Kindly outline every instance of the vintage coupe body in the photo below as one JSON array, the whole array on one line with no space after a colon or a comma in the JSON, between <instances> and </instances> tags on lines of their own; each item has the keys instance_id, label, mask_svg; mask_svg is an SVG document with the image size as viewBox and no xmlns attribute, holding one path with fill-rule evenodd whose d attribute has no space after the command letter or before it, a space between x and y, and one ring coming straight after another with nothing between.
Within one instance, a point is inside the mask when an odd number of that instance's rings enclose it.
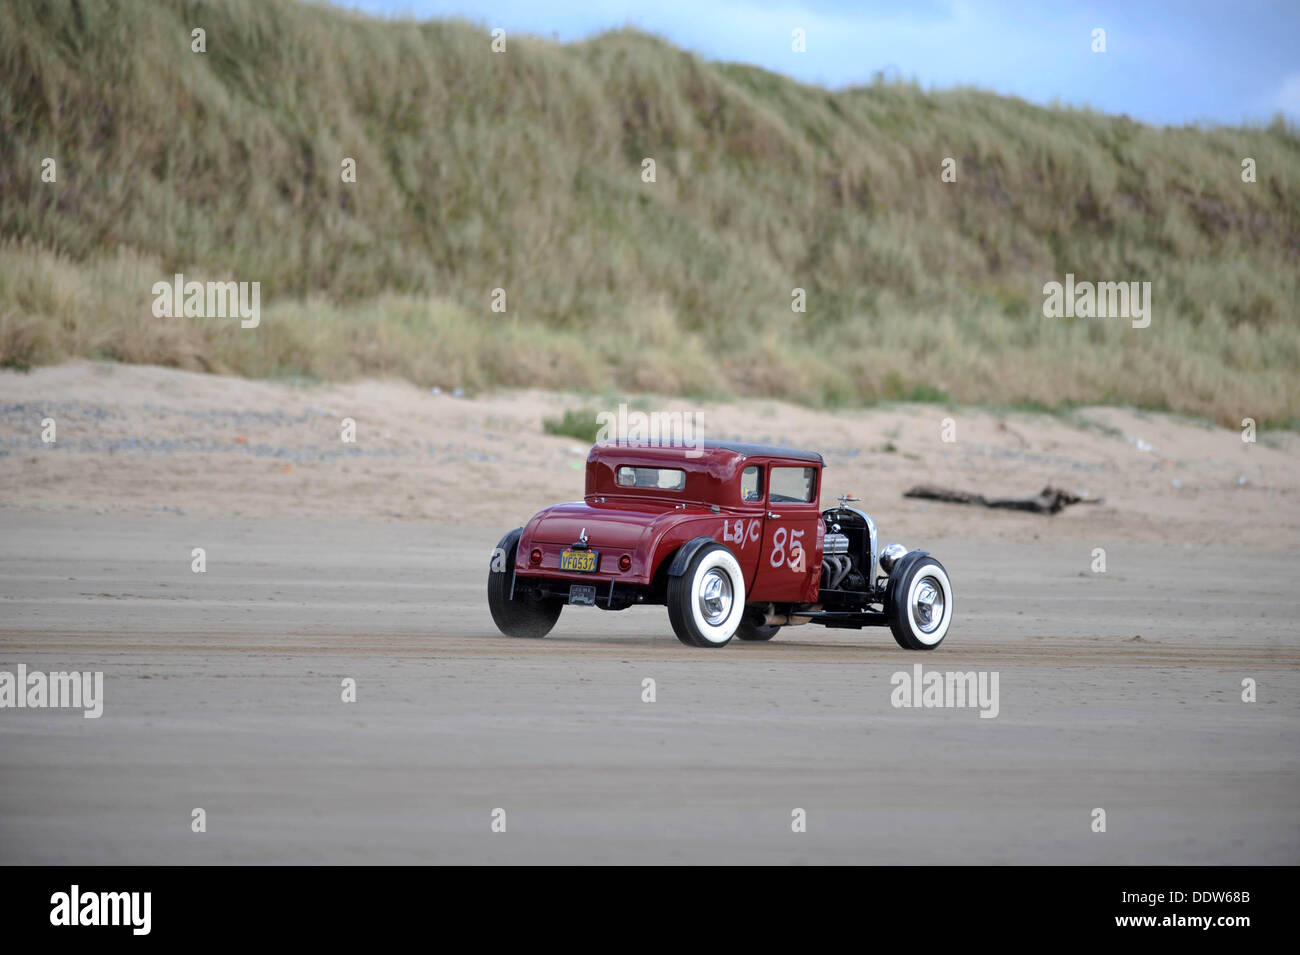
<instances>
[{"instance_id":1,"label":"vintage coupe body","mask_svg":"<svg viewBox=\"0 0 1300 955\"><path fill-rule=\"evenodd\" d=\"M509 637L542 637L551 630L565 605L592 606L615 612L640 604L666 605L674 631L684 645L721 648L733 639L770 640L782 627L813 623L836 628L888 626L902 648L932 650L946 637L953 614L953 589L943 566L926 552L892 544L880 551L875 524L867 514L848 505L857 499L843 496L837 506L821 511L819 501L824 461L818 453L755 445L707 442L692 447L603 442L593 446L587 459L584 500L548 507L502 538L493 554L488 583L489 608L497 627Z\"/></svg>"}]
</instances>

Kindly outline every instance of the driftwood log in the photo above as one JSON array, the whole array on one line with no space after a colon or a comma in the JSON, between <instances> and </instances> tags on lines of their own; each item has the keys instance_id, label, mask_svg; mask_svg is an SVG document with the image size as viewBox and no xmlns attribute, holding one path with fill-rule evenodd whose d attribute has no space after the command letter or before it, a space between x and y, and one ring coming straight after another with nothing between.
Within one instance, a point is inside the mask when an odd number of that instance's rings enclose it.
<instances>
[{"instance_id":1,"label":"driftwood log","mask_svg":"<svg viewBox=\"0 0 1300 955\"><path fill-rule=\"evenodd\" d=\"M1044 488L1037 496L1022 498L987 498L980 494L921 484L905 492L904 497L923 499L996 508L1019 510L1051 515L1058 513L1066 507L1078 503L1093 504L1102 503L1102 498L1085 496L1049 486Z\"/></svg>"}]
</instances>

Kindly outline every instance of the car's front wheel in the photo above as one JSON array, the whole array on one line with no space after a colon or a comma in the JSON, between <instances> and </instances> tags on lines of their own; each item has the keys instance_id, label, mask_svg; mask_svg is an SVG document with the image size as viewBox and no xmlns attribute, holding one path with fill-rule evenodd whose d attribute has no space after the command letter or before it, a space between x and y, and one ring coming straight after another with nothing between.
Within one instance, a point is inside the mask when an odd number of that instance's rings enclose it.
<instances>
[{"instance_id":1,"label":"car's front wheel","mask_svg":"<svg viewBox=\"0 0 1300 955\"><path fill-rule=\"evenodd\" d=\"M511 594L516 554L522 529L518 527L503 537L493 552L488 581L488 602L492 618L499 630L507 636L523 638L541 638L551 631L564 606L560 600L552 598L538 599L517 589Z\"/></svg>"},{"instance_id":2,"label":"car's front wheel","mask_svg":"<svg viewBox=\"0 0 1300 955\"><path fill-rule=\"evenodd\" d=\"M897 643L904 648L914 650L932 650L942 642L951 624L953 612L953 590L946 571L938 561L928 555L922 555L908 561L904 557L894 571L902 575L890 585L892 597L888 608L889 624Z\"/></svg>"},{"instance_id":3,"label":"car's front wheel","mask_svg":"<svg viewBox=\"0 0 1300 955\"><path fill-rule=\"evenodd\" d=\"M669 578L667 604L671 623L679 641L689 646L714 648L726 645L736 633L744 614L744 583L741 569L732 552L722 544L714 543L704 546L694 555L682 575Z\"/></svg>"}]
</instances>

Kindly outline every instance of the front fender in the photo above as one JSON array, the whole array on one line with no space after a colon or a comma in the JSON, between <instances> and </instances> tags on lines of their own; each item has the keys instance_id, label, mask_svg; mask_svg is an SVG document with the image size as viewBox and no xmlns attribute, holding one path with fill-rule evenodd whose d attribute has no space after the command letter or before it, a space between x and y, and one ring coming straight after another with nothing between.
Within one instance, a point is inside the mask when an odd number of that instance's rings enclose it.
<instances>
[{"instance_id":1,"label":"front fender","mask_svg":"<svg viewBox=\"0 0 1300 955\"><path fill-rule=\"evenodd\" d=\"M885 613L889 613L895 604L897 587L900 580L904 579L908 571L916 562L925 557L929 556L929 552L922 550L913 550L906 554L896 562L889 575L889 581L886 588L884 604Z\"/></svg>"}]
</instances>

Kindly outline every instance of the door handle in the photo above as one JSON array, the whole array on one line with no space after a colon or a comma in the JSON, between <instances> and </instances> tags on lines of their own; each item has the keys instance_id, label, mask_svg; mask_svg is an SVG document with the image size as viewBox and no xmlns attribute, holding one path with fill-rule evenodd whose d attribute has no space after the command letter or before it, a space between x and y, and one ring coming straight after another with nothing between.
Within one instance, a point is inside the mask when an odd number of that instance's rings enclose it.
<instances>
[{"instance_id":1,"label":"door handle","mask_svg":"<svg viewBox=\"0 0 1300 955\"><path fill-rule=\"evenodd\" d=\"M766 515L768 519L780 519L781 515L773 512L769 510Z\"/></svg>"}]
</instances>

